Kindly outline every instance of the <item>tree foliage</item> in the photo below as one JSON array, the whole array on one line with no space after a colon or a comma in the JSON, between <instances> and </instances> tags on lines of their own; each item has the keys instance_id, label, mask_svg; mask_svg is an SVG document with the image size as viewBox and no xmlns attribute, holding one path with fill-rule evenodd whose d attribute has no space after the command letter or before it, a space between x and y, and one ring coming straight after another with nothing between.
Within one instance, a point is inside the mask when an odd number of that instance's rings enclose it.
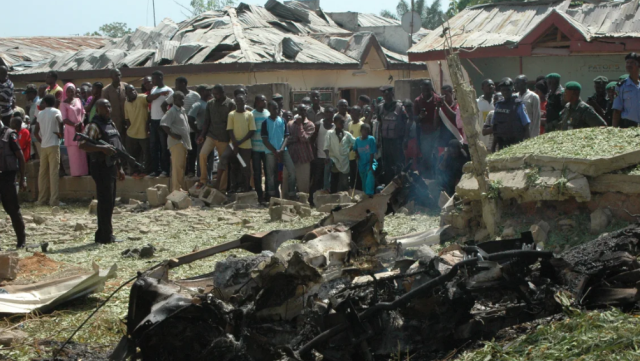
<instances>
[{"instance_id":1,"label":"tree foliage","mask_svg":"<svg viewBox=\"0 0 640 361\"><path fill-rule=\"evenodd\" d=\"M88 32L83 35L88 36L104 36L114 38L120 38L132 33L132 29L128 27L126 23L120 22L113 22L111 23L105 24L100 27L98 31Z\"/></svg>"},{"instance_id":2,"label":"tree foliage","mask_svg":"<svg viewBox=\"0 0 640 361\"><path fill-rule=\"evenodd\" d=\"M207 11L220 10L227 6L235 6L236 2L235 0L189 0L189 4L185 5L177 1L176 3L188 12L185 15L189 17L193 17L201 14Z\"/></svg>"},{"instance_id":3,"label":"tree foliage","mask_svg":"<svg viewBox=\"0 0 640 361\"><path fill-rule=\"evenodd\" d=\"M427 5L425 0L415 0L414 5L414 11L419 14L422 20L422 27L428 29L434 29L442 24L444 14L441 8L441 0L434 0L431 5ZM384 17L396 19L401 19L403 15L412 10L411 7L407 0L399 0L395 10L396 10L395 14L388 10L384 10L379 14Z\"/></svg>"}]
</instances>

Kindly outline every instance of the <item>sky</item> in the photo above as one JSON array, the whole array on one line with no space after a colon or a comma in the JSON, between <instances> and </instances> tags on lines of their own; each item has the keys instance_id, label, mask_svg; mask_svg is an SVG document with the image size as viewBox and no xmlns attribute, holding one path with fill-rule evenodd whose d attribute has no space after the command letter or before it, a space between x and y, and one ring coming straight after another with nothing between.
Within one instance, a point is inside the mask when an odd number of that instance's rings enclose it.
<instances>
[{"instance_id":1,"label":"sky","mask_svg":"<svg viewBox=\"0 0 640 361\"><path fill-rule=\"evenodd\" d=\"M41 0L20 1L16 0L2 0L3 18L0 22L0 37L37 36L65 36L82 35L88 32L97 31L101 25L113 22L124 22L134 30L139 26L153 26L152 0L111 0L94 2L90 0L65 0L61 1ZM383 9L393 10L397 0L388 1L380 0L349 0L345 6L345 0L321 0L320 5L323 10L331 12L344 12L348 11L374 13L378 14ZM188 4L190 0L155 0L156 19L158 23L167 16L176 22L186 19L185 11L177 3ZM242 0L246 3L263 6L267 0Z\"/></svg>"}]
</instances>

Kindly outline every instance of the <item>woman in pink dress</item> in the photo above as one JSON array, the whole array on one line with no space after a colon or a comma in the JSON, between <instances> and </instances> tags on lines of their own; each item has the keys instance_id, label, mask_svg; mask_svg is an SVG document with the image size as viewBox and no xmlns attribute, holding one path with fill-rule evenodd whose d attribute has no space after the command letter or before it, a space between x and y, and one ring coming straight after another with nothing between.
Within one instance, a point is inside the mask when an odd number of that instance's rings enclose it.
<instances>
[{"instance_id":1,"label":"woman in pink dress","mask_svg":"<svg viewBox=\"0 0 640 361\"><path fill-rule=\"evenodd\" d=\"M64 137L69 159L71 176L84 176L88 174L88 170L87 157L84 151L79 149L78 144L74 139L75 133L75 125L84 121L85 111L80 100L76 95L76 89L73 83L67 83L64 87L63 92L65 100L61 102L60 107L64 125Z\"/></svg>"}]
</instances>

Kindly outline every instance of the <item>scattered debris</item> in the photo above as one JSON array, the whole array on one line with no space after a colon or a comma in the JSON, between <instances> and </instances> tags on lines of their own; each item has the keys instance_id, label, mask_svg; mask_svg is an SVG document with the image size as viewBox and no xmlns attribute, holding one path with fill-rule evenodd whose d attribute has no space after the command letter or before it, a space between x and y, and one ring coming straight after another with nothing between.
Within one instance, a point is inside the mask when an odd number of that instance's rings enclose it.
<instances>
[{"instance_id":1,"label":"scattered debris","mask_svg":"<svg viewBox=\"0 0 640 361\"><path fill-rule=\"evenodd\" d=\"M165 205L167 198L169 195L169 188L165 185L159 184L149 188L146 191L147 196L147 200L151 207L159 207Z\"/></svg>"},{"instance_id":2,"label":"scattered debris","mask_svg":"<svg viewBox=\"0 0 640 361\"><path fill-rule=\"evenodd\" d=\"M16 278L18 269L19 257L17 252L0 252L0 281L5 280L12 280Z\"/></svg>"},{"instance_id":3,"label":"scattered debris","mask_svg":"<svg viewBox=\"0 0 640 361\"><path fill-rule=\"evenodd\" d=\"M147 245L140 248L127 249L122 252L123 257L140 258L149 258L153 257L154 253L155 253L156 249L152 244L147 244Z\"/></svg>"},{"instance_id":4,"label":"scattered debris","mask_svg":"<svg viewBox=\"0 0 640 361\"><path fill-rule=\"evenodd\" d=\"M97 215L98 200L92 200L90 204L89 205L89 211L88 209L89 214L96 215Z\"/></svg>"},{"instance_id":5,"label":"scattered debris","mask_svg":"<svg viewBox=\"0 0 640 361\"><path fill-rule=\"evenodd\" d=\"M53 281L45 281L27 285L3 286L2 288L6 293L0 291L0 313L15 314L25 314L35 311L44 312L48 312L54 309L61 304L80 297L83 297L94 292L100 292L104 287L105 280L115 277L117 266L115 265L106 270L102 270L94 263L92 273L61 278Z\"/></svg>"},{"instance_id":6,"label":"scattered debris","mask_svg":"<svg viewBox=\"0 0 640 361\"><path fill-rule=\"evenodd\" d=\"M177 190L172 192L169 196L166 197L167 201L172 203L174 208L179 210L189 208L191 205L191 199L187 193L183 191ZM164 209L167 209L166 204Z\"/></svg>"}]
</instances>

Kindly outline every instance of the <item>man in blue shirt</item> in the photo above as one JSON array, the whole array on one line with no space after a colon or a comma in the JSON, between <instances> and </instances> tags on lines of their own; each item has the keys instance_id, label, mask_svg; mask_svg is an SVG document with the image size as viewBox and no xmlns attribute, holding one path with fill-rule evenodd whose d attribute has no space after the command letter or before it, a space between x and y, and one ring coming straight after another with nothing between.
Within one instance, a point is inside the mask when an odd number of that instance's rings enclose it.
<instances>
[{"instance_id":1,"label":"man in blue shirt","mask_svg":"<svg viewBox=\"0 0 640 361\"><path fill-rule=\"evenodd\" d=\"M640 56L636 53L631 52L625 57L626 65L626 69L629 75L628 79L622 80L618 83L618 94L613 103L613 126L622 128L637 127L640 122L640 83L639 79L640 63Z\"/></svg>"},{"instance_id":2,"label":"man in blue shirt","mask_svg":"<svg viewBox=\"0 0 640 361\"><path fill-rule=\"evenodd\" d=\"M503 78L498 87L500 91L504 96L504 100L496 103L492 122L494 141L498 149L502 149L511 145L516 144L529 137L529 128L530 120L526 113L524 105L520 99L513 95L514 83L511 78Z\"/></svg>"}]
</instances>

